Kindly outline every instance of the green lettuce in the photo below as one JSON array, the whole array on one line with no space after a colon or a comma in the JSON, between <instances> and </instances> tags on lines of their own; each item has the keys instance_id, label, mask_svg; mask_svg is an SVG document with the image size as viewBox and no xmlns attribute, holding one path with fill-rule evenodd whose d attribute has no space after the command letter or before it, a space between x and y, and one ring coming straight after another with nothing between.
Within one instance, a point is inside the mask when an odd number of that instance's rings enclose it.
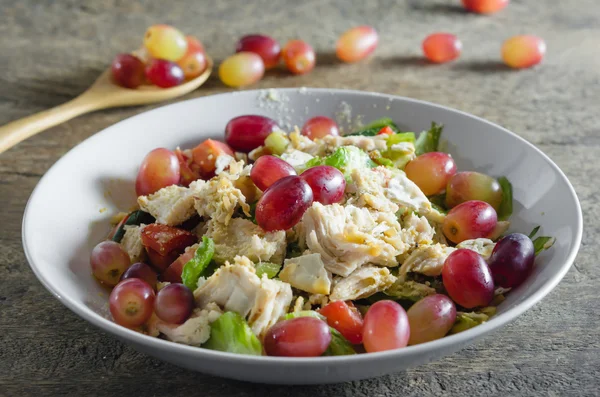
<instances>
[{"instance_id":1,"label":"green lettuce","mask_svg":"<svg viewBox=\"0 0 600 397\"><path fill-rule=\"evenodd\" d=\"M383 128L390 127L396 134L399 130L397 126L391 118L384 117L376 120L361 129L357 131L346 135L354 136L352 135L371 136L375 136Z\"/></svg>"},{"instance_id":2,"label":"green lettuce","mask_svg":"<svg viewBox=\"0 0 600 397\"><path fill-rule=\"evenodd\" d=\"M262 346L259 340L241 315L235 312L226 312L211 324L211 334L209 339L202 347L209 349L232 353L254 355L262 355Z\"/></svg>"},{"instance_id":3,"label":"green lettuce","mask_svg":"<svg viewBox=\"0 0 600 397\"><path fill-rule=\"evenodd\" d=\"M513 196L512 185L506 177L503 176L497 179L502 189L502 201L499 208L498 213L498 220L506 220L512 215L513 209Z\"/></svg>"},{"instance_id":4,"label":"green lettuce","mask_svg":"<svg viewBox=\"0 0 600 397\"><path fill-rule=\"evenodd\" d=\"M529 235L529 238L532 239L535 251L536 256L545 250L551 248L554 244L556 239L554 237L544 236L540 236L534 239L540 228L540 226L536 226Z\"/></svg>"},{"instance_id":5,"label":"green lettuce","mask_svg":"<svg viewBox=\"0 0 600 397\"><path fill-rule=\"evenodd\" d=\"M197 249L193 258L191 259L184 265L181 277L184 285L194 291L197 287L198 280L202 275L210 263L215 251L215 246L213 240L205 236L203 236L201 245Z\"/></svg>"},{"instance_id":6,"label":"green lettuce","mask_svg":"<svg viewBox=\"0 0 600 397\"><path fill-rule=\"evenodd\" d=\"M431 128L427 131L423 131L419 136L416 141L415 145L416 151L416 155L418 156L425 153L438 151L439 144L441 135L443 130L443 125L432 122Z\"/></svg>"},{"instance_id":7,"label":"green lettuce","mask_svg":"<svg viewBox=\"0 0 600 397\"><path fill-rule=\"evenodd\" d=\"M256 265L256 274L260 279L264 273L265 274L266 274L269 279L276 277L280 270L282 266L281 264L277 264L269 262L262 262Z\"/></svg>"},{"instance_id":8,"label":"green lettuce","mask_svg":"<svg viewBox=\"0 0 600 397\"><path fill-rule=\"evenodd\" d=\"M490 317L496 313L496 307L487 307L481 309L480 312L457 312L455 323L449 332L449 334L454 334L462 332L488 321Z\"/></svg>"},{"instance_id":9,"label":"green lettuce","mask_svg":"<svg viewBox=\"0 0 600 397\"><path fill-rule=\"evenodd\" d=\"M425 284L410 280L408 281L403 281L399 279L387 289L382 292L386 295L398 299L416 302L429 295L432 295L436 293L435 289Z\"/></svg>"},{"instance_id":10,"label":"green lettuce","mask_svg":"<svg viewBox=\"0 0 600 397\"><path fill-rule=\"evenodd\" d=\"M331 335L331 341L329 346L323 354L325 356L329 356L352 355L357 353L350 342L344 338L342 334L333 327L329 327ZM302 317L311 317L326 321L326 319L323 315L311 310L301 311L286 314L283 318L285 320Z\"/></svg>"},{"instance_id":11,"label":"green lettuce","mask_svg":"<svg viewBox=\"0 0 600 397\"><path fill-rule=\"evenodd\" d=\"M367 153L356 147L352 146L343 146L338 148L329 156L322 158L316 157L310 160L305 164L304 169L306 169L321 165L328 165L336 168L342 172L347 180L350 180L351 176L352 170L360 168L373 168L378 165L371 159Z\"/></svg>"}]
</instances>

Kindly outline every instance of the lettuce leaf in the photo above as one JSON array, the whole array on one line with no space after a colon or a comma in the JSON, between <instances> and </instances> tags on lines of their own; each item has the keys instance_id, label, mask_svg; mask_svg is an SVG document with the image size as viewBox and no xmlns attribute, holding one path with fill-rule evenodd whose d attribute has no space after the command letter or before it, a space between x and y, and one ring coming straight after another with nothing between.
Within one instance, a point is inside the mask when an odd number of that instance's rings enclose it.
<instances>
[{"instance_id":1,"label":"lettuce leaf","mask_svg":"<svg viewBox=\"0 0 600 397\"><path fill-rule=\"evenodd\" d=\"M343 146L338 148L329 156L322 158L316 157L307 162L303 168L306 169L321 165L328 165L336 168L342 172L347 180L351 179L352 170L359 168L373 168L378 165L371 159L367 153L356 147L352 146Z\"/></svg>"},{"instance_id":2,"label":"lettuce leaf","mask_svg":"<svg viewBox=\"0 0 600 397\"><path fill-rule=\"evenodd\" d=\"M503 176L497 179L502 189L502 201L499 208L498 213L498 220L506 220L512 215L513 209L513 196L512 185L506 177Z\"/></svg>"},{"instance_id":3,"label":"lettuce leaf","mask_svg":"<svg viewBox=\"0 0 600 397\"><path fill-rule=\"evenodd\" d=\"M193 291L197 288L198 279L201 277L209 265L214 254L215 246L213 240L205 236L203 236L201 245L197 249L193 258L191 259L184 265L181 276L183 284Z\"/></svg>"},{"instance_id":4,"label":"lettuce leaf","mask_svg":"<svg viewBox=\"0 0 600 397\"><path fill-rule=\"evenodd\" d=\"M381 129L385 127L390 127L396 134L399 130L397 126L391 118L384 117L376 120L370 123L358 131L346 135L355 136L353 135L370 136L375 136Z\"/></svg>"},{"instance_id":5,"label":"lettuce leaf","mask_svg":"<svg viewBox=\"0 0 600 397\"><path fill-rule=\"evenodd\" d=\"M211 324L211 334L209 339L202 347L213 350L240 354L257 355L262 355L262 346L259 340L241 315L235 312L226 312Z\"/></svg>"},{"instance_id":6,"label":"lettuce leaf","mask_svg":"<svg viewBox=\"0 0 600 397\"><path fill-rule=\"evenodd\" d=\"M544 236L540 236L534 239L535 235L539 232L540 226L536 226L529 235L529 237L532 241L534 246L536 256L545 250L551 248L554 244L556 240L554 237Z\"/></svg>"},{"instance_id":7,"label":"lettuce leaf","mask_svg":"<svg viewBox=\"0 0 600 397\"><path fill-rule=\"evenodd\" d=\"M443 125L432 122L431 128L427 131L423 131L419 136L416 141L415 145L416 151L416 155L418 156L425 153L438 151L439 142L443 129Z\"/></svg>"}]
</instances>

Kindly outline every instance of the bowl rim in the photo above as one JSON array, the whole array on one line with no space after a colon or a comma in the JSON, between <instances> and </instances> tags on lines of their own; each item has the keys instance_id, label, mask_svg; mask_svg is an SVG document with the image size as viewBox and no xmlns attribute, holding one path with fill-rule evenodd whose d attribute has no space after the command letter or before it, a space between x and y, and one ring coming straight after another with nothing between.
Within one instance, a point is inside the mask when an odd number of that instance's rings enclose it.
<instances>
[{"instance_id":1,"label":"bowl rim","mask_svg":"<svg viewBox=\"0 0 600 397\"><path fill-rule=\"evenodd\" d=\"M357 90L299 87L301 88L270 88L229 92L189 99L149 110L122 120L95 133L72 148L49 168L39 181L30 196L25 208L22 223L22 243L27 262L35 275L45 288L64 305L80 317L97 327L123 340L154 349L164 350L187 355L195 355L208 359L226 362L232 360L240 364L273 364L298 367L303 366L364 363L369 360L400 358L405 356L426 354L435 351L443 351L457 345L462 345L487 334L514 320L541 300L560 282L572 265L580 248L583 230L583 222L581 206L574 188L562 170L544 153L534 145L518 135L501 126L479 117L460 110L426 101L395 95ZM44 182L52 177L59 164L68 160L66 155L80 147L93 144L105 131L125 122L144 117L149 113L167 110L187 102L210 100L215 97L241 95L255 95L272 90L283 93L328 94L333 98L338 94L345 95L368 96L421 105L455 113L468 118L474 119L513 137L539 154L558 175L563 179L576 206L577 216L575 221L576 229L572 247L565 261L557 272L533 294L505 312L474 328L430 342L388 351L344 356L288 357L255 356L216 351L177 343L139 333L119 325L95 312L90 308L68 296L62 294L41 272L33 261L30 244L27 237L27 222L32 204Z\"/></svg>"}]
</instances>

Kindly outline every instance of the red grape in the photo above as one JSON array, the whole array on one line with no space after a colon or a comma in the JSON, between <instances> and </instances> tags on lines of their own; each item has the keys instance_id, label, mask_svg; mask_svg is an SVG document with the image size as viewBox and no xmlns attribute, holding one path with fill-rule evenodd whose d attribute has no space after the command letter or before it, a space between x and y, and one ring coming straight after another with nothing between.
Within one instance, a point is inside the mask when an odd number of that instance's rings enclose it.
<instances>
[{"instance_id":1,"label":"red grape","mask_svg":"<svg viewBox=\"0 0 600 397\"><path fill-rule=\"evenodd\" d=\"M313 202L313 193L310 186L302 179L297 176L287 176L277 181L267 189L259 200L257 204L255 213L257 224L262 227L265 231L284 230L290 229L300 221L303 215Z\"/></svg>"},{"instance_id":2,"label":"red grape","mask_svg":"<svg viewBox=\"0 0 600 397\"><path fill-rule=\"evenodd\" d=\"M287 68L291 72L295 74L304 74L309 72L314 68L316 60L316 56L312 46L301 40L290 40L284 47L282 51L282 57Z\"/></svg>"},{"instance_id":3,"label":"red grape","mask_svg":"<svg viewBox=\"0 0 600 397\"><path fill-rule=\"evenodd\" d=\"M459 172L450 178L446 187L446 204L448 208L454 207L461 203L472 200L477 200L484 201L491 205L497 211L502 203L502 188L496 179L484 174L476 172Z\"/></svg>"},{"instance_id":4,"label":"red grape","mask_svg":"<svg viewBox=\"0 0 600 397\"><path fill-rule=\"evenodd\" d=\"M352 344L358 344L362 343L362 338L363 320L360 313L351 302L337 301L328 304L318 312L327 318L327 323L338 331Z\"/></svg>"},{"instance_id":5,"label":"red grape","mask_svg":"<svg viewBox=\"0 0 600 397\"><path fill-rule=\"evenodd\" d=\"M119 54L114 59L111 66L112 74L114 81L119 85L126 88L136 88L145 82L145 67L143 62L135 56L130 54Z\"/></svg>"},{"instance_id":6,"label":"red grape","mask_svg":"<svg viewBox=\"0 0 600 397\"><path fill-rule=\"evenodd\" d=\"M446 259L442 271L443 284L450 297L458 304L468 309L480 306L487 306L494 297L494 284L490 269L483 257L474 251L467 249L458 249L450 254Z\"/></svg>"},{"instance_id":7,"label":"red grape","mask_svg":"<svg viewBox=\"0 0 600 397\"><path fill-rule=\"evenodd\" d=\"M120 244L113 241L103 241L94 247L91 254L90 261L93 274L98 280L110 286L116 285L119 281L121 276L127 269L130 265L130 258L127 252L124 251Z\"/></svg>"},{"instance_id":8,"label":"red grape","mask_svg":"<svg viewBox=\"0 0 600 397\"><path fill-rule=\"evenodd\" d=\"M218 71L219 77L224 84L231 87L243 87L254 83L258 81L263 77L265 68L262 58L259 55L252 52L240 52L226 58L220 65Z\"/></svg>"},{"instance_id":9,"label":"red grape","mask_svg":"<svg viewBox=\"0 0 600 397\"><path fill-rule=\"evenodd\" d=\"M319 139L323 138L328 135L336 136L340 136L338 124L332 119L328 117L322 116L317 116L310 119L306 122L302 128L301 133L306 136L312 140Z\"/></svg>"},{"instance_id":10,"label":"red grape","mask_svg":"<svg viewBox=\"0 0 600 397\"><path fill-rule=\"evenodd\" d=\"M255 53L261 57L264 63L265 69L270 69L278 65L281 52L281 48L278 42L269 36L257 34L250 35L246 35L239 40L236 46L236 52L241 52L243 51Z\"/></svg>"},{"instance_id":11,"label":"red grape","mask_svg":"<svg viewBox=\"0 0 600 397\"><path fill-rule=\"evenodd\" d=\"M452 327L456 319L456 308L454 302L446 296L441 294L436 294L425 297L414 304L407 312L410 325L410 334L409 345L413 345L432 341L444 337Z\"/></svg>"},{"instance_id":12,"label":"red grape","mask_svg":"<svg viewBox=\"0 0 600 397\"><path fill-rule=\"evenodd\" d=\"M272 326L267 332L264 339L264 349L267 355L272 356L303 357L316 357L322 355L328 347L331 341L331 335L328 325L323 321L319 319L311 317L300 317L281 321Z\"/></svg>"},{"instance_id":13,"label":"red grape","mask_svg":"<svg viewBox=\"0 0 600 397\"><path fill-rule=\"evenodd\" d=\"M152 316L155 297L155 293L151 286L144 281L137 278L131 278L122 281L114 287L110 295L109 300L109 305L110 311L116 323L126 327L135 327L143 324Z\"/></svg>"},{"instance_id":14,"label":"red grape","mask_svg":"<svg viewBox=\"0 0 600 397\"><path fill-rule=\"evenodd\" d=\"M179 283L174 283L166 286L157 293L154 305L155 314L162 320L168 323L180 324L186 321L189 317L194 307L194 297L192 291L184 285Z\"/></svg>"},{"instance_id":15,"label":"red grape","mask_svg":"<svg viewBox=\"0 0 600 397\"><path fill-rule=\"evenodd\" d=\"M515 287L521 284L527 277L533 268L535 259L535 249L533 243L529 237L519 233L512 233L501 239L495 246L489 261L490 270L491 270L495 285L505 288Z\"/></svg>"},{"instance_id":16,"label":"red grape","mask_svg":"<svg viewBox=\"0 0 600 397\"><path fill-rule=\"evenodd\" d=\"M518 69L531 67L541 62L546 52L546 45L543 39L535 36L527 35L522 35L513 37L505 41L502 47L502 58L506 65Z\"/></svg>"},{"instance_id":17,"label":"red grape","mask_svg":"<svg viewBox=\"0 0 600 397\"><path fill-rule=\"evenodd\" d=\"M184 81L184 73L180 66L173 62L161 59L153 59L147 64L145 72L146 76L151 83L162 88L168 88L176 86L180 84Z\"/></svg>"},{"instance_id":18,"label":"red grape","mask_svg":"<svg viewBox=\"0 0 600 397\"><path fill-rule=\"evenodd\" d=\"M274 156L266 155L257 159L252 168L250 176L255 185L261 190L264 191L274 183L285 176L296 175L296 171L290 164L283 160Z\"/></svg>"},{"instance_id":19,"label":"red grape","mask_svg":"<svg viewBox=\"0 0 600 397\"><path fill-rule=\"evenodd\" d=\"M482 201L472 200L460 204L450 210L443 222L443 230L444 234L448 239L457 244L465 240L488 237L493 231L497 224L497 214L493 207L487 203Z\"/></svg>"},{"instance_id":20,"label":"red grape","mask_svg":"<svg viewBox=\"0 0 600 397\"><path fill-rule=\"evenodd\" d=\"M464 7L468 10L472 12L484 14L489 14L494 13L501 10L507 6L510 0L462 0Z\"/></svg>"},{"instance_id":21,"label":"red grape","mask_svg":"<svg viewBox=\"0 0 600 397\"><path fill-rule=\"evenodd\" d=\"M301 174L300 178L306 181L311 188L313 193L313 200L321 203L325 205L330 204L337 203L343 200L346 184L343 174L335 167L323 165L310 168L305 171Z\"/></svg>"},{"instance_id":22,"label":"red grape","mask_svg":"<svg viewBox=\"0 0 600 397\"><path fill-rule=\"evenodd\" d=\"M339 59L344 62L357 62L367 57L374 52L378 44L378 35L376 30L370 26L358 26L347 31L341 35L336 44L336 54Z\"/></svg>"},{"instance_id":23,"label":"red grape","mask_svg":"<svg viewBox=\"0 0 600 397\"><path fill-rule=\"evenodd\" d=\"M121 277L121 281L126 279L133 278L137 278L142 280L146 282L154 289L156 288L157 280L157 274L149 265L139 262L132 265L125 271Z\"/></svg>"},{"instance_id":24,"label":"red grape","mask_svg":"<svg viewBox=\"0 0 600 397\"><path fill-rule=\"evenodd\" d=\"M430 61L436 63L443 63L451 61L459 57L462 49L462 44L456 36L448 33L435 33L430 35L423 41L422 45L425 57Z\"/></svg>"},{"instance_id":25,"label":"red grape","mask_svg":"<svg viewBox=\"0 0 600 397\"><path fill-rule=\"evenodd\" d=\"M381 300L370 306L364 318L363 337L363 343L367 352L376 352L400 348L407 346L410 335L410 329L408 316L402 306L395 302L390 300Z\"/></svg>"},{"instance_id":26,"label":"red grape","mask_svg":"<svg viewBox=\"0 0 600 397\"><path fill-rule=\"evenodd\" d=\"M421 155L408 163L405 168L406 175L410 179L420 188L425 195L431 196L443 193L449 180L456 172L457 168L455 163L450 155L442 152L430 152Z\"/></svg>"},{"instance_id":27,"label":"red grape","mask_svg":"<svg viewBox=\"0 0 600 397\"><path fill-rule=\"evenodd\" d=\"M275 120L269 118L264 116L256 115L243 115L231 119L227 124L225 130L225 140L227 144L237 151L248 153L249 152L264 144L265 138L272 132L280 129Z\"/></svg>"},{"instance_id":28,"label":"red grape","mask_svg":"<svg viewBox=\"0 0 600 397\"><path fill-rule=\"evenodd\" d=\"M142 162L136 180L136 192L138 196L151 194L159 190L164 187L179 183L180 177L180 166L177 156L170 150L163 148L158 148L148 153Z\"/></svg>"}]
</instances>

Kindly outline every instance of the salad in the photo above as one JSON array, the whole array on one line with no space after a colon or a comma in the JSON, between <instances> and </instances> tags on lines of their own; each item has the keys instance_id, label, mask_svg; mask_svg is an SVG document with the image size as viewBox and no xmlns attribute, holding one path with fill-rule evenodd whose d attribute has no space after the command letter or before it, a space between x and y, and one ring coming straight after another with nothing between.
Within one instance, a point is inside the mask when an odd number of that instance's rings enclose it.
<instances>
[{"instance_id":1,"label":"salad","mask_svg":"<svg viewBox=\"0 0 600 397\"><path fill-rule=\"evenodd\" d=\"M344 136L335 121L325 116L314 117L288 135L272 119L254 114L233 118L226 126L224 142L208 139L191 149L154 149L143 159L136 179L137 209L114 216L114 227L106 239L93 249L90 262L93 274L103 284L111 287L109 306L114 322L144 334L203 348L243 354L302 357L378 352L427 342L472 328L488 320L510 290L524 282L533 269L536 255L553 244L553 237L536 237L539 227L528 235L508 232L512 210L512 188L507 178L458 169L451 155L443 151L442 126L437 124L419 134L400 130L391 119L383 118Z\"/></svg>"}]
</instances>

